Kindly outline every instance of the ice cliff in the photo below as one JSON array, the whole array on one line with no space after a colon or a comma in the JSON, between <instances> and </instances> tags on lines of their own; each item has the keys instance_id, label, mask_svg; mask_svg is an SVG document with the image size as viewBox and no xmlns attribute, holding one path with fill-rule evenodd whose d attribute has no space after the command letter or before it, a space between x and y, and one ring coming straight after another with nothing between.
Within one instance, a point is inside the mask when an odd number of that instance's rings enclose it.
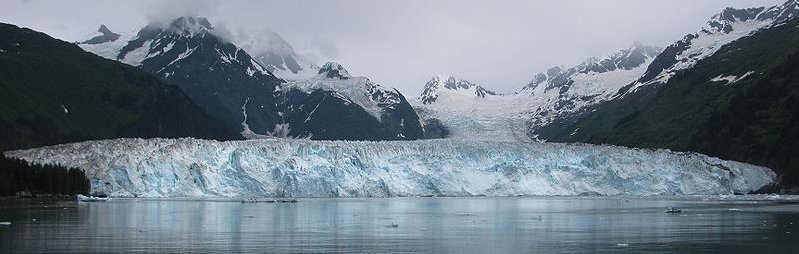
<instances>
[{"instance_id":1,"label":"ice cliff","mask_svg":"<svg viewBox=\"0 0 799 254\"><path fill-rule=\"evenodd\" d=\"M577 195L587 193L609 195L733 194L751 192L775 181L775 174L767 168L719 159L693 153L680 153L663 150L647 150L608 146L450 140L378 142L357 142L274 139L222 142L191 139L118 139L114 140L91 141L25 150L7 152L6 155L38 163L49 163L85 169L92 183L92 192L119 197L375 197L402 196L454 196Z\"/></svg>"}]
</instances>

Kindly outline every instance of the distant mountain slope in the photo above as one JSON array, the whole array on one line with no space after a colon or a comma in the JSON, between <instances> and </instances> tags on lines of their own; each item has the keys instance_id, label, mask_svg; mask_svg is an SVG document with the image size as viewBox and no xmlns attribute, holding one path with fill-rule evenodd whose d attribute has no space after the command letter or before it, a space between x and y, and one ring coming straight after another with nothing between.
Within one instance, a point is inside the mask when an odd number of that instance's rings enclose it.
<instances>
[{"instance_id":1,"label":"distant mountain slope","mask_svg":"<svg viewBox=\"0 0 799 254\"><path fill-rule=\"evenodd\" d=\"M0 150L16 149L93 139L103 139L123 137L192 137L212 139L237 139L241 137L237 132L208 116L176 87L164 84L144 71L87 53L73 44L51 38L45 34L8 24L0 24Z\"/></svg>"},{"instance_id":2,"label":"distant mountain slope","mask_svg":"<svg viewBox=\"0 0 799 254\"><path fill-rule=\"evenodd\" d=\"M284 110L281 115L291 123L290 136L312 136L312 139L338 139L351 135L357 139L366 140L424 139L424 132L418 116L406 99L399 91L379 85L364 77L352 77L342 65L330 62L320 68L317 77L288 83L281 86L281 92L286 95ZM333 129L340 133L334 135ZM297 120L301 120L304 124L300 124ZM335 101L340 103L331 103Z\"/></svg>"},{"instance_id":3,"label":"distant mountain slope","mask_svg":"<svg viewBox=\"0 0 799 254\"><path fill-rule=\"evenodd\" d=\"M792 20L742 38L719 48L716 53L697 61L691 69L675 73L665 84L640 88L621 98L607 103L577 122L551 125L541 130L540 137L549 141L566 142L607 143L636 147L649 147L666 148L683 151L695 151L727 159L742 161L768 166L774 169L781 175L784 186L799 186L799 20Z\"/></svg>"}]
</instances>

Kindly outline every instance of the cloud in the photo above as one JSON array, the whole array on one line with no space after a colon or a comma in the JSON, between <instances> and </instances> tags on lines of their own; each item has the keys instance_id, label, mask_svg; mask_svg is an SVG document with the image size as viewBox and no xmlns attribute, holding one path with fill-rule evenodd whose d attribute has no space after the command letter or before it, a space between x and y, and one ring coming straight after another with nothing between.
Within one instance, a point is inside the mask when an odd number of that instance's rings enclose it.
<instances>
[{"instance_id":1,"label":"cloud","mask_svg":"<svg viewBox=\"0 0 799 254\"><path fill-rule=\"evenodd\" d=\"M340 50L334 40L319 38L317 37L310 41L309 46L316 49L319 54L324 57L334 59L340 57Z\"/></svg>"},{"instance_id":2,"label":"cloud","mask_svg":"<svg viewBox=\"0 0 799 254\"><path fill-rule=\"evenodd\" d=\"M170 0L168 1L160 1L152 2L147 6L145 8L145 17L150 24L163 25L168 25L170 21L178 17L187 16L198 16L211 18L217 14L219 3L217 0Z\"/></svg>"},{"instance_id":3,"label":"cloud","mask_svg":"<svg viewBox=\"0 0 799 254\"><path fill-rule=\"evenodd\" d=\"M307 42L296 45L295 52L302 57L313 63L321 64L332 61L338 61L341 57L341 51L338 45L334 40L318 37L314 37L307 41Z\"/></svg>"},{"instance_id":4,"label":"cloud","mask_svg":"<svg viewBox=\"0 0 799 254\"><path fill-rule=\"evenodd\" d=\"M236 44L236 36L234 32L229 28L228 24L223 21L215 22L212 20L209 21L212 23L213 28L212 33L213 34L225 41Z\"/></svg>"}]
</instances>

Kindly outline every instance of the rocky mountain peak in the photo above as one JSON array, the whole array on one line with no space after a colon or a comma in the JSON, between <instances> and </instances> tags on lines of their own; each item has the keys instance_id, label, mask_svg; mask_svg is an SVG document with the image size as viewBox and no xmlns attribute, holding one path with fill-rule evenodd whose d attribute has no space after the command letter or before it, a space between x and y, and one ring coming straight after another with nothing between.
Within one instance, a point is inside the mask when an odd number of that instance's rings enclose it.
<instances>
[{"instance_id":1,"label":"rocky mountain peak","mask_svg":"<svg viewBox=\"0 0 799 254\"><path fill-rule=\"evenodd\" d=\"M348 79L352 77L347 71L344 67L337 63L333 62L328 62L321 67L318 72L318 76L334 79Z\"/></svg>"},{"instance_id":2,"label":"rocky mountain peak","mask_svg":"<svg viewBox=\"0 0 799 254\"><path fill-rule=\"evenodd\" d=\"M459 91L478 98L484 98L488 95L497 95L497 93L482 87L478 85L463 79L458 79L449 75L434 75L425 85L423 91L419 97L418 100L425 104L431 104L436 101L439 96L440 89L454 91Z\"/></svg>"},{"instance_id":3,"label":"rocky mountain peak","mask_svg":"<svg viewBox=\"0 0 799 254\"><path fill-rule=\"evenodd\" d=\"M208 19L203 17L185 16L174 19L170 24L167 30L173 32L183 35L191 35L203 33L213 30L214 28Z\"/></svg>"},{"instance_id":4,"label":"rocky mountain peak","mask_svg":"<svg viewBox=\"0 0 799 254\"><path fill-rule=\"evenodd\" d=\"M111 31L108 27L103 24L104 25L101 25L97 31L98 33L93 37L85 41L81 42L81 44L99 44L116 41L116 40L120 38L120 34L115 33Z\"/></svg>"},{"instance_id":5,"label":"rocky mountain peak","mask_svg":"<svg viewBox=\"0 0 799 254\"><path fill-rule=\"evenodd\" d=\"M558 87L562 87L570 83L572 76L581 73L594 73L596 74L617 71L630 70L641 67L659 55L662 50L661 48L644 44L640 42L636 41L628 48L602 58L592 57L580 64L570 68L565 68L560 66L556 66L549 69L534 76L533 80L523 89L531 91L542 84L546 84L546 90Z\"/></svg>"}]
</instances>

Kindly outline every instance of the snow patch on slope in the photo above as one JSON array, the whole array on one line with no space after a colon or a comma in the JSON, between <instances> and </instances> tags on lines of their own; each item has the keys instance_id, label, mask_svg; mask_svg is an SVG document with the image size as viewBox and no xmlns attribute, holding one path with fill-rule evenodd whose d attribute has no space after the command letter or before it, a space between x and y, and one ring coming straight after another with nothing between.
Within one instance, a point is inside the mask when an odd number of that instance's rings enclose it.
<instances>
[{"instance_id":1,"label":"snow patch on slope","mask_svg":"<svg viewBox=\"0 0 799 254\"><path fill-rule=\"evenodd\" d=\"M723 82L726 84L731 84L736 83L744 79L750 75L755 73L753 72L755 71L750 71L740 76L732 75L726 75L722 74L716 77L711 79L711 81L716 82Z\"/></svg>"},{"instance_id":2,"label":"snow patch on slope","mask_svg":"<svg viewBox=\"0 0 799 254\"><path fill-rule=\"evenodd\" d=\"M150 47L152 43L152 40L147 40L149 41L144 42L142 46L126 54L124 58L118 60L124 63L134 66L140 66L142 61L146 59L150 53Z\"/></svg>"}]
</instances>

